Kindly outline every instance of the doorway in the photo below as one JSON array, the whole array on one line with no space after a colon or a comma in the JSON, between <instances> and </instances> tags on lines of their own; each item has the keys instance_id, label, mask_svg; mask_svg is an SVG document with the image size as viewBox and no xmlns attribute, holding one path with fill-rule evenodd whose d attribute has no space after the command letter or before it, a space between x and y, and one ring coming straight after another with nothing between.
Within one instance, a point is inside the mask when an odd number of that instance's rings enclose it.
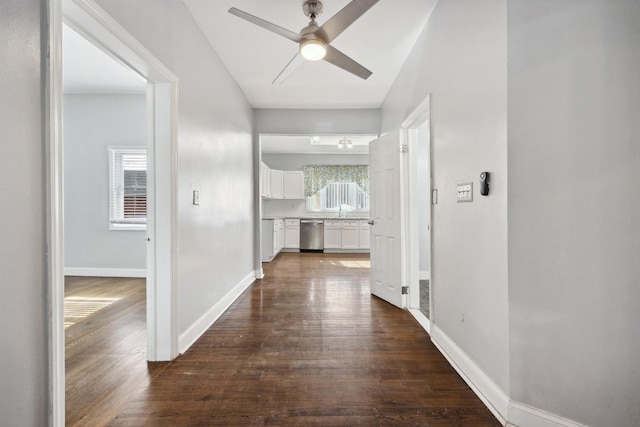
<instances>
[{"instance_id":1,"label":"doorway","mask_svg":"<svg viewBox=\"0 0 640 427\"><path fill-rule=\"evenodd\" d=\"M369 143L376 135L359 133L332 134L321 133L304 135L282 134L259 134L259 197L261 233L260 258L262 262L272 262L279 252L298 252L301 248L301 232L307 220L322 221L317 227L323 238L322 245L311 249L320 251L349 254L369 252L369 205L368 182L363 181L369 161ZM307 184L309 176L313 179Z\"/></svg>"},{"instance_id":2,"label":"doorway","mask_svg":"<svg viewBox=\"0 0 640 427\"><path fill-rule=\"evenodd\" d=\"M51 143L49 161L49 219L51 246L51 258L52 364L53 425L64 426L65 400L65 343L63 306L64 302L64 230L62 216L63 197L62 100L62 26L63 22L108 55L135 71L149 83L146 88L147 110L147 228L144 238L146 249L146 277L147 359L151 361L170 360L178 355L175 265L176 208L174 202L176 171L175 142L177 138L177 78L114 20L94 3L87 0L51 0L50 24L51 56L49 65L51 97L49 101Z\"/></svg>"},{"instance_id":3,"label":"doorway","mask_svg":"<svg viewBox=\"0 0 640 427\"><path fill-rule=\"evenodd\" d=\"M408 243L409 249L408 276L409 288L408 309L429 333L433 317L432 291L433 287L432 279L432 217L431 213L432 203L437 203L437 193L432 188L432 168L430 126L430 97L428 96L403 123L402 128L406 130L409 156L407 176L408 208Z\"/></svg>"},{"instance_id":4,"label":"doorway","mask_svg":"<svg viewBox=\"0 0 640 427\"><path fill-rule=\"evenodd\" d=\"M63 29L63 106L64 196L65 285L64 294L65 352L65 424L97 423L104 415L123 405L118 403L131 393L133 379L145 380L150 372L146 362L146 251L146 156L148 120L146 92L147 82L132 70L112 58L64 24Z\"/></svg>"}]
</instances>

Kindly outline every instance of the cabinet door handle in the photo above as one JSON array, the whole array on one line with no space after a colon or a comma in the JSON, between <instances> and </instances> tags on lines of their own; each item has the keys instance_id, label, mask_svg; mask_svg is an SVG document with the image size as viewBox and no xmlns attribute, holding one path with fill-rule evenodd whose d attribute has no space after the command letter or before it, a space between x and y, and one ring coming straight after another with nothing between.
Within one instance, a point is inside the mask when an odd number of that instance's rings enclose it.
<instances>
[{"instance_id":1,"label":"cabinet door handle","mask_svg":"<svg viewBox=\"0 0 640 427\"><path fill-rule=\"evenodd\" d=\"M374 225L374 220L372 219L373 220L369 220L366 222L370 225Z\"/></svg>"}]
</instances>

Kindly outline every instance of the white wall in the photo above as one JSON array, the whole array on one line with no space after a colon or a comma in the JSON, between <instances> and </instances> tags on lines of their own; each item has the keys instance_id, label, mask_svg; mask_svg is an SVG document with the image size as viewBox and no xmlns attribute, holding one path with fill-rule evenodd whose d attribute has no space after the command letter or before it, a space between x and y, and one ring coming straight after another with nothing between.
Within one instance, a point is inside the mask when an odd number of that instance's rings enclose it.
<instances>
[{"instance_id":1,"label":"white wall","mask_svg":"<svg viewBox=\"0 0 640 427\"><path fill-rule=\"evenodd\" d=\"M177 198L178 219L177 255L179 332L181 336L197 334L192 328L237 285L254 273L254 185L252 131L253 112L246 98L215 52L211 47L182 2L170 0L99 0L98 3L179 78L179 102L178 169ZM192 190L200 191L200 206L192 205Z\"/></svg>"},{"instance_id":2,"label":"white wall","mask_svg":"<svg viewBox=\"0 0 640 427\"><path fill-rule=\"evenodd\" d=\"M593 426L640 426L640 283L640 192L635 188L640 182L640 6L637 0L563 1L546 0L533 2L515 1L509 3L508 27L509 179L509 281L511 356L511 395L514 400Z\"/></svg>"},{"instance_id":3,"label":"white wall","mask_svg":"<svg viewBox=\"0 0 640 427\"><path fill-rule=\"evenodd\" d=\"M325 164L338 165L367 165L370 157L366 154L351 154L347 155L335 154L263 154L262 159L269 167L280 170L289 171L301 171L305 165L321 165ZM262 217L268 218L271 217L317 217L318 213L312 213L306 212L306 205L305 200L282 200L262 199ZM338 213L323 213L322 217L338 216Z\"/></svg>"},{"instance_id":4,"label":"white wall","mask_svg":"<svg viewBox=\"0 0 640 427\"><path fill-rule=\"evenodd\" d=\"M369 154L292 154L270 154L266 153L262 155L262 159L269 167L280 170L287 171L302 171L304 165L368 165L369 161Z\"/></svg>"},{"instance_id":5,"label":"white wall","mask_svg":"<svg viewBox=\"0 0 640 427\"><path fill-rule=\"evenodd\" d=\"M436 328L450 339L470 360L472 364L490 379L502 393L508 393L509 387L507 260L507 233L506 210L507 203L506 76L506 0L440 0L417 43L382 106L382 133L397 129L405 118L430 94L434 188L438 189L439 201L433 210L433 259L432 271L433 309L432 320ZM456 203L456 184L473 181L475 185L473 203ZM481 171L490 171L492 175L492 191L489 197L480 197L477 188ZM456 354L456 359L461 362L463 354Z\"/></svg>"},{"instance_id":6,"label":"white wall","mask_svg":"<svg viewBox=\"0 0 640 427\"><path fill-rule=\"evenodd\" d=\"M67 94L64 98L63 115L64 163L65 269L86 269L90 272L118 269L144 270L146 264L145 231L109 231L108 196L109 183L107 146L137 146L146 147L147 131L146 95L75 95Z\"/></svg>"},{"instance_id":7,"label":"white wall","mask_svg":"<svg viewBox=\"0 0 640 427\"><path fill-rule=\"evenodd\" d=\"M46 269L44 134L42 108L44 89L42 85L44 56L41 45L46 39L41 41L45 3L37 0L3 0L0 5L0 108L1 149L0 162L0 197L2 204L0 211L0 340L0 426L45 426L48 421L49 376L47 335L49 323L47 305L47 293L49 286Z\"/></svg>"},{"instance_id":8,"label":"white wall","mask_svg":"<svg viewBox=\"0 0 640 427\"><path fill-rule=\"evenodd\" d=\"M335 134L378 134L380 125L380 111L376 109L324 109L314 110L292 109L258 109L254 110L256 136L260 134L286 135Z\"/></svg>"}]
</instances>

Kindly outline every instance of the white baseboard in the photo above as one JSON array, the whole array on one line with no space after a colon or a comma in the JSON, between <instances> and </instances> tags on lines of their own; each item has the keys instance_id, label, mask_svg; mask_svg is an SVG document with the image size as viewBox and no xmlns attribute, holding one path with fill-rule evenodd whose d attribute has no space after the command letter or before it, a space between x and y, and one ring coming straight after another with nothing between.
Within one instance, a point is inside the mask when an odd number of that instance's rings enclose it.
<instances>
[{"instance_id":1,"label":"white baseboard","mask_svg":"<svg viewBox=\"0 0 640 427\"><path fill-rule=\"evenodd\" d=\"M419 274L419 280L431 280L431 278L430 271L420 271Z\"/></svg>"},{"instance_id":2,"label":"white baseboard","mask_svg":"<svg viewBox=\"0 0 640 427\"><path fill-rule=\"evenodd\" d=\"M416 309L410 309L408 310L423 328L429 335L431 332L431 323L430 321L420 310Z\"/></svg>"},{"instance_id":3,"label":"white baseboard","mask_svg":"<svg viewBox=\"0 0 640 427\"><path fill-rule=\"evenodd\" d=\"M477 364L440 329L435 325L431 323L431 338L435 345L469 386L503 425L515 427L587 427L584 425L544 411L512 400L483 372Z\"/></svg>"},{"instance_id":4,"label":"white baseboard","mask_svg":"<svg viewBox=\"0 0 640 427\"><path fill-rule=\"evenodd\" d=\"M256 279L260 279L264 278L264 271L261 267L261 269L255 271L255 277Z\"/></svg>"},{"instance_id":5,"label":"white baseboard","mask_svg":"<svg viewBox=\"0 0 640 427\"><path fill-rule=\"evenodd\" d=\"M102 277L121 277L142 278L146 278L146 269L122 268L99 268L77 267L64 267L64 276L79 276Z\"/></svg>"},{"instance_id":6,"label":"white baseboard","mask_svg":"<svg viewBox=\"0 0 640 427\"><path fill-rule=\"evenodd\" d=\"M508 417L509 421L508 426L531 427L587 427L582 424L557 416L536 408L512 400L509 402Z\"/></svg>"},{"instance_id":7,"label":"white baseboard","mask_svg":"<svg viewBox=\"0 0 640 427\"><path fill-rule=\"evenodd\" d=\"M440 329L432 323L431 328L431 339L439 350L470 387L499 421L504 425L506 425L508 414L509 398L480 368L463 350Z\"/></svg>"},{"instance_id":8,"label":"white baseboard","mask_svg":"<svg viewBox=\"0 0 640 427\"><path fill-rule=\"evenodd\" d=\"M228 308L242 293L244 290L254 282L256 278L254 270L245 277L219 301L213 306L202 316L187 329L179 338L179 352L182 354L192 346L197 340Z\"/></svg>"}]
</instances>

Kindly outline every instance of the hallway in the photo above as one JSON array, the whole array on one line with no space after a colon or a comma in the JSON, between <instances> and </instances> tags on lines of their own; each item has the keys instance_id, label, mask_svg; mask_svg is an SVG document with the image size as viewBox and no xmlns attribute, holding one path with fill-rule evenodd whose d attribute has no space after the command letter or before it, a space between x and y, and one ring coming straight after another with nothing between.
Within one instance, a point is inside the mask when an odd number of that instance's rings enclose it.
<instances>
[{"instance_id":1,"label":"hallway","mask_svg":"<svg viewBox=\"0 0 640 427\"><path fill-rule=\"evenodd\" d=\"M208 331L189 350L156 376L148 387L135 396L111 424L115 426L192 426L289 425L312 426L435 425L496 426L500 425L432 344L428 336L409 313L393 307L369 294L369 255L343 255L283 253L272 263L264 264L265 278L254 283Z\"/></svg>"}]
</instances>

